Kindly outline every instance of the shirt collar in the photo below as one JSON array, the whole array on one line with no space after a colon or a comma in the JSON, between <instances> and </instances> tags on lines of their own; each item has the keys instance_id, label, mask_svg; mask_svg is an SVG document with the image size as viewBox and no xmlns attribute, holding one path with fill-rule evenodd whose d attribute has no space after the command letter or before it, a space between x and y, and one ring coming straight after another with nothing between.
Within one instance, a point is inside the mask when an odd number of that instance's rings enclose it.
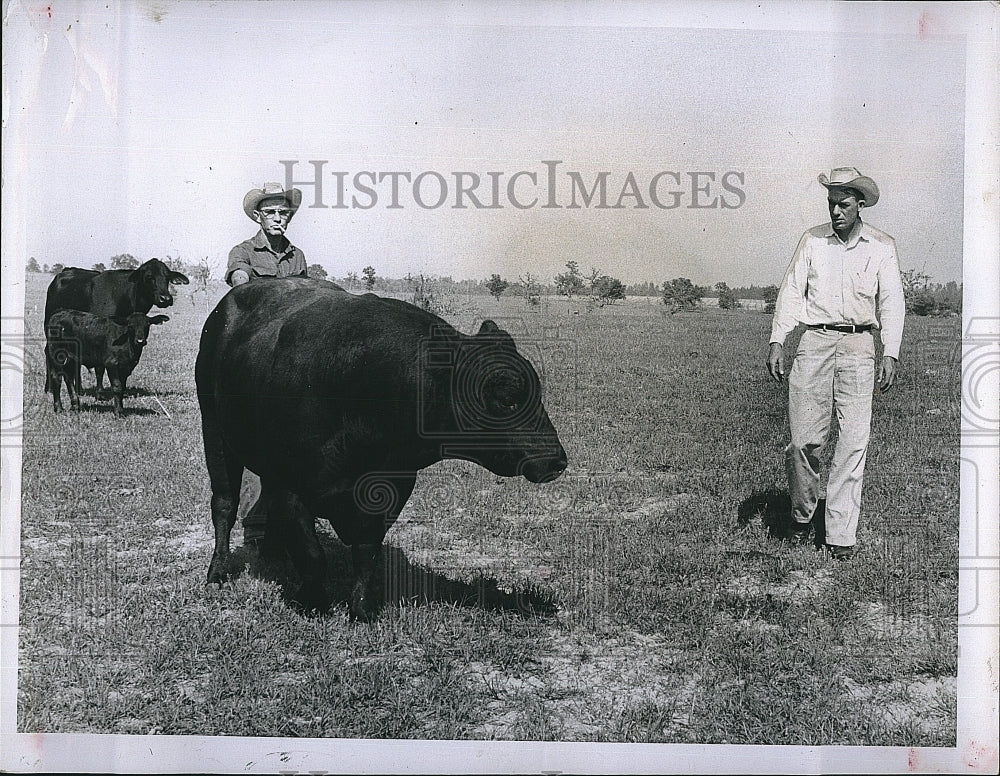
<instances>
[{"instance_id":1,"label":"shirt collar","mask_svg":"<svg viewBox=\"0 0 1000 776\"><path fill-rule=\"evenodd\" d=\"M832 227L832 222L830 223L827 238L846 247L846 249L854 248L859 242L863 241L867 242L869 241L867 225L859 219L860 227L852 238L845 242L841 240Z\"/></svg>"},{"instance_id":2,"label":"shirt collar","mask_svg":"<svg viewBox=\"0 0 1000 776\"><path fill-rule=\"evenodd\" d=\"M294 246L286 239L286 246L284 250L280 252L273 251L267 238L263 231L260 229L251 241L254 247L259 250L266 250L277 255L285 255L294 250Z\"/></svg>"}]
</instances>

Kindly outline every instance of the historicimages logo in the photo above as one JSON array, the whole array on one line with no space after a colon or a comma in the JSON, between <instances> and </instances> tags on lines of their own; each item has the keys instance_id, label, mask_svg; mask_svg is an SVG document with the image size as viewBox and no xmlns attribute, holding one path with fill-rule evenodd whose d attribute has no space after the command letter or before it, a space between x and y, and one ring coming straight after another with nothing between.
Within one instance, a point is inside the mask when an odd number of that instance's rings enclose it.
<instances>
[{"instance_id":1,"label":"historicimages logo","mask_svg":"<svg viewBox=\"0 0 1000 776\"><path fill-rule=\"evenodd\" d=\"M562 160L540 160L538 169L496 170L407 171L403 170L327 170L328 160L308 160L312 173L297 171L300 160L279 160L285 171L285 188L304 187L310 189L312 200L308 208L342 210L400 209L415 207L427 210L446 209L500 210L510 208L518 210L542 209L643 210L708 209L736 210L746 203L745 174L739 170L699 171L658 170L649 173L605 170L590 172L566 169Z\"/></svg>"}]
</instances>

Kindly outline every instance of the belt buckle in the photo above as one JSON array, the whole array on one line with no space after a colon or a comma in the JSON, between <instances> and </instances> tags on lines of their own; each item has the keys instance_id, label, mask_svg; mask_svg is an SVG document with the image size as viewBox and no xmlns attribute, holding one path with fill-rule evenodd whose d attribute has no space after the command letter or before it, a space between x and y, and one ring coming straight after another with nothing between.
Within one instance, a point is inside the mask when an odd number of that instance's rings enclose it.
<instances>
[{"instance_id":1,"label":"belt buckle","mask_svg":"<svg viewBox=\"0 0 1000 776\"><path fill-rule=\"evenodd\" d=\"M854 323L850 324L851 329L850 333L852 333L852 334L856 333L856 324L852 324Z\"/></svg>"}]
</instances>

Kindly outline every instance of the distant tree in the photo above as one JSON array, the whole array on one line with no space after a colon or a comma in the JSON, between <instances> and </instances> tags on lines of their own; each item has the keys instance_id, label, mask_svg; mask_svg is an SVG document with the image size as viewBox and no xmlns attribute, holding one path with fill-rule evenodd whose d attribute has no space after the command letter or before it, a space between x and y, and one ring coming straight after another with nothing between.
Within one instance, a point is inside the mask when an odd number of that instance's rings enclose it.
<instances>
[{"instance_id":1,"label":"distant tree","mask_svg":"<svg viewBox=\"0 0 1000 776\"><path fill-rule=\"evenodd\" d=\"M555 284L558 292L570 298L575 294L580 293L584 287L584 279L579 270L578 262L574 261L566 262L567 272L561 273L555 277Z\"/></svg>"},{"instance_id":2,"label":"distant tree","mask_svg":"<svg viewBox=\"0 0 1000 776\"><path fill-rule=\"evenodd\" d=\"M536 277L527 271L524 276L519 278L519 282L520 290L525 300L525 303L531 306L540 306L540 286Z\"/></svg>"},{"instance_id":3,"label":"distant tree","mask_svg":"<svg viewBox=\"0 0 1000 776\"><path fill-rule=\"evenodd\" d=\"M37 260L32 255L29 259L26 265L26 271L31 272L38 273L42 271L38 264Z\"/></svg>"},{"instance_id":4,"label":"distant tree","mask_svg":"<svg viewBox=\"0 0 1000 776\"><path fill-rule=\"evenodd\" d=\"M590 273L585 277L589 284L591 294L595 294L598 282L601 278L603 274L598 268L592 266Z\"/></svg>"},{"instance_id":5,"label":"distant tree","mask_svg":"<svg viewBox=\"0 0 1000 776\"><path fill-rule=\"evenodd\" d=\"M592 284L592 293L599 301L602 307L608 304L612 304L619 300L625 299L625 286L619 279L606 275L601 275Z\"/></svg>"},{"instance_id":6,"label":"distant tree","mask_svg":"<svg viewBox=\"0 0 1000 776\"><path fill-rule=\"evenodd\" d=\"M774 285L763 287L762 292L762 298L765 303L764 311L765 313L774 314L776 303L779 291L778 287Z\"/></svg>"},{"instance_id":7,"label":"distant tree","mask_svg":"<svg viewBox=\"0 0 1000 776\"><path fill-rule=\"evenodd\" d=\"M491 295L499 302L501 296L510 284L498 274L493 273L487 283L487 287Z\"/></svg>"},{"instance_id":8,"label":"distant tree","mask_svg":"<svg viewBox=\"0 0 1000 776\"><path fill-rule=\"evenodd\" d=\"M935 295L938 305L939 312L946 314L957 314L962 312L962 296L963 290L961 286L954 281L950 281L943 286L938 286Z\"/></svg>"},{"instance_id":9,"label":"distant tree","mask_svg":"<svg viewBox=\"0 0 1000 776\"><path fill-rule=\"evenodd\" d=\"M352 271L347 273L346 277L346 281L348 290L354 290L357 286L359 282L359 277L357 272Z\"/></svg>"},{"instance_id":10,"label":"distant tree","mask_svg":"<svg viewBox=\"0 0 1000 776\"><path fill-rule=\"evenodd\" d=\"M729 310L738 308L740 306L735 294L728 286L725 282L717 282L714 287L718 295L719 305L720 309Z\"/></svg>"},{"instance_id":11,"label":"distant tree","mask_svg":"<svg viewBox=\"0 0 1000 776\"><path fill-rule=\"evenodd\" d=\"M47 264L43 264L43 270L41 270L45 273L48 273L49 271L49 265Z\"/></svg>"},{"instance_id":12,"label":"distant tree","mask_svg":"<svg viewBox=\"0 0 1000 776\"><path fill-rule=\"evenodd\" d=\"M111 269L136 269L140 264L139 260L130 254L126 253L113 256L111 259Z\"/></svg>"},{"instance_id":13,"label":"distant tree","mask_svg":"<svg viewBox=\"0 0 1000 776\"><path fill-rule=\"evenodd\" d=\"M374 289L376 277L375 269L370 265L365 267L362 271L364 278L365 289L370 292Z\"/></svg>"},{"instance_id":14,"label":"distant tree","mask_svg":"<svg viewBox=\"0 0 1000 776\"><path fill-rule=\"evenodd\" d=\"M315 263L308 266L308 277L323 280L328 279L328 273L324 267L317 263Z\"/></svg>"},{"instance_id":15,"label":"distant tree","mask_svg":"<svg viewBox=\"0 0 1000 776\"><path fill-rule=\"evenodd\" d=\"M187 267L180 256L174 257L169 254L166 254L165 258L160 260L172 271L180 272L184 273Z\"/></svg>"},{"instance_id":16,"label":"distant tree","mask_svg":"<svg viewBox=\"0 0 1000 776\"><path fill-rule=\"evenodd\" d=\"M704 287L694 285L688 278L677 278L668 282L664 282L662 286L662 300L672 314L682 311L694 311L700 302L701 298L707 291Z\"/></svg>"},{"instance_id":17,"label":"distant tree","mask_svg":"<svg viewBox=\"0 0 1000 776\"><path fill-rule=\"evenodd\" d=\"M937 310L937 302L929 288L931 276L917 269L908 269L900 273L904 295L906 311L916 315L933 315Z\"/></svg>"},{"instance_id":18,"label":"distant tree","mask_svg":"<svg viewBox=\"0 0 1000 776\"><path fill-rule=\"evenodd\" d=\"M56 263L51 266L50 272L54 275L59 273L65 268L63 264L59 263Z\"/></svg>"},{"instance_id":19,"label":"distant tree","mask_svg":"<svg viewBox=\"0 0 1000 776\"><path fill-rule=\"evenodd\" d=\"M97 262L92 265L93 270L100 272L104 272L108 270L103 262Z\"/></svg>"}]
</instances>

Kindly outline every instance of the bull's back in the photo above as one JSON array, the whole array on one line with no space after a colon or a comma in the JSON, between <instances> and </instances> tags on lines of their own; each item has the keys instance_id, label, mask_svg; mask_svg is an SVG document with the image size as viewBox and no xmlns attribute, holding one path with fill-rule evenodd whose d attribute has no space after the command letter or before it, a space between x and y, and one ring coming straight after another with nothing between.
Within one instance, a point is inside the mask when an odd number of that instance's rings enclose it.
<instances>
[{"instance_id":1,"label":"bull's back","mask_svg":"<svg viewBox=\"0 0 1000 776\"><path fill-rule=\"evenodd\" d=\"M441 320L408 304L371 295L356 296L331 283L297 278L253 281L230 291L210 314L203 331L196 371L199 389L253 394L265 389L271 392L283 390L294 396L320 389L332 379L346 379L352 373L367 366L376 371L385 363L415 359L419 340L435 326L448 326Z\"/></svg>"},{"instance_id":2,"label":"bull's back","mask_svg":"<svg viewBox=\"0 0 1000 776\"><path fill-rule=\"evenodd\" d=\"M287 450L286 460L318 450L327 440L360 433L370 442L398 434L401 428L414 429L419 376L416 364L420 338L444 321L411 305L369 295L355 296L332 284L302 279L254 281L234 289L222 299L205 323L196 366L196 378L207 440L216 430L253 470L261 472L275 452Z\"/></svg>"},{"instance_id":3,"label":"bull's back","mask_svg":"<svg viewBox=\"0 0 1000 776\"><path fill-rule=\"evenodd\" d=\"M55 276L47 289L44 319L47 324L53 315L60 310L71 310L90 311L92 296L92 282L100 273L96 271L73 267L64 269Z\"/></svg>"}]
</instances>

